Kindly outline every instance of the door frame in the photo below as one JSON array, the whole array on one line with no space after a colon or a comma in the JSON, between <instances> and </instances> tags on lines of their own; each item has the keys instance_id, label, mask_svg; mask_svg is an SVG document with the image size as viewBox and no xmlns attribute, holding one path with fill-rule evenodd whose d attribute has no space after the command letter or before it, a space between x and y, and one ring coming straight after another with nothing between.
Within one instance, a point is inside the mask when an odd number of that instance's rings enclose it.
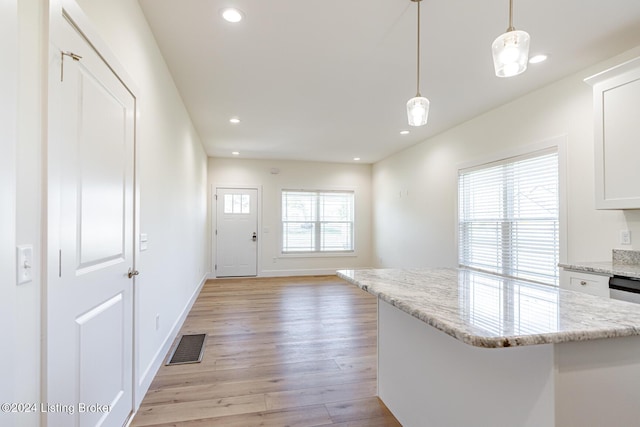
<instances>
[{"instance_id":1,"label":"door frame","mask_svg":"<svg viewBox=\"0 0 640 427\"><path fill-rule=\"evenodd\" d=\"M138 170L139 148L139 131L138 122L140 89L113 52L102 38L94 25L75 0L49 0L49 11L48 52L47 119L48 123L47 142L43 174L46 178L44 189L44 210L46 217L43 227L44 268L42 304L43 309L42 328L44 338L41 357L42 365L41 402L56 401L48 398L49 380L48 335L49 328L48 321L50 284L58 280L58 268L60 238L57 232L60 225L60 210L59 203L61 187L60 170L60 148L59 135L60 111L58 104L62 96L57 83L60 78L60 55L61 49L58 44L66 16L103 59L120 81L131 93L134 99L133 196L133 229L132 268L136 269L139 254L140 204L140 194ZM129 420L137 410L144 394L138 387L137 377L140 370L138 365L137 328L137 289L135 276L132 280L132 376L131 380L132 393L131 412Z\"/></svg>"},{"instance_id":2,"label":"door frame","mask_svg":"<svg viewBox=\"0 0 640 427\"><path fill-rule=\"evenodd\" d=\"M217 272L215 268L217 261L217 238L216 234L217 216L217 204L216 195L218 189L249 189L257 191L257 224L258 242L256 249L257 253L256 264L256 277L261 277L262 267L262 240L263 236L262 229L262 185L248 185L232 184L228 185L220 184L211 184L210 203L211 220L210 224L211 228L211 243L210 247L211 253L211 272L210 279L217 279Z\"/></svg>"}]
</instances>

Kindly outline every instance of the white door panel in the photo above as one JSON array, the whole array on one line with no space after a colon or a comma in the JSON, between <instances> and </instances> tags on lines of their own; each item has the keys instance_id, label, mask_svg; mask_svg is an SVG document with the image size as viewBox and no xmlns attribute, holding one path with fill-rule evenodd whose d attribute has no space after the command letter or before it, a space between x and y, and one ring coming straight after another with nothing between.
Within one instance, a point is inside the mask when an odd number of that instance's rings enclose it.
<instances>
[{"instance_id":1,"label":"white door panel","mask_svg":"<svg viewBox=\"0 0 640 427\"><path fill-rule=\"evenodd\" d=\"M51 159L60 163L50 169L61 171L53 180L59 182L59 200L50 202L59 204L58 230L50 230L60 241L59 275L50 280L48 301L47 401L73 406L74 411L54 411L46 414L49 426L122 426L133 410L133 358L133 282L126 273L133 264L133 257L135 98L94 49L66 19L55 39L63 50L81 56L78 61L67 55L62 56L64 77L57 88L52 88L52 96L58 96L61 117L59 131L54 126ZM84 405L98 405L88 411Z\"/></svg>"},{"instance_id":2,"label":"white door panel","mask_svg":"<svg viewBox=\"0 0 640 427\"><path fill-rule=\"evenodd\" d=\"M80 93L78 101L83 104L79 107L83 113L78 124L80 137L79 157L80 171L78 177L79 199L79 251L81 268L124 258L125 246L125 224L126 206L123 194L126 184L128 162L126 156L127 144L126 133L127 129L126 108L118 98L119 94L111 92L86 69L80 65L79 74Z\"/></svg>"},{"instance_id":3,"label":"white door panel","mask_svg":"<svg viewBox=\"0 0 640 427\"><path fill-rule=\"evenodd\" d=\"M217 263L216 277L232 277L257 276L257 250L258 246L257 213L257 189L217 188L217 222L216 226L217 234Z\"/></svg>"},{"instance_id":4,"label":"white door panel","mask_svg":"<svg viewBox=\"0 0 640 427\"><path fill-rule=\"evenodd\" d=\"M121 338L121 334L109 334L103 335L103 331L111 329L124 330L126 320L124 303L126 296L121 293L76 318L76 335L78 339L80 359L77 368L76 376L80 379L79 402L92 403L107 402L115 407L122 405L126 406L127 402L121 402L131 378L124 378L121 373L125 372L126 359L131 356L126 353L127 347ZM98 426L107 413L87 411L80 413L80 426Z\"/></svg>"}]
</instances>

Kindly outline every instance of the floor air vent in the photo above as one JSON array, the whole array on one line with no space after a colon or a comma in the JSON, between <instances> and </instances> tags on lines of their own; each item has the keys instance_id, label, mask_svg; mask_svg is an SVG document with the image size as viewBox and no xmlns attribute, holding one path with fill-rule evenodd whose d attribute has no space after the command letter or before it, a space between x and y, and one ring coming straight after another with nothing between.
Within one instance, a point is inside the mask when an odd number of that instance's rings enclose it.
<instances>
[{"instance_id":1,"label":"floor air vent","mask_svg":"<svg viewBox=\"0 0 640 427\"><path fill-rule=\"evenodd\" d=\"M169 362L165 365L173 365L193 363L199 363L202 359L206 334L195 334L193 335L183 335L178 343L169 359Z\"/></svg>"}]
</instances>

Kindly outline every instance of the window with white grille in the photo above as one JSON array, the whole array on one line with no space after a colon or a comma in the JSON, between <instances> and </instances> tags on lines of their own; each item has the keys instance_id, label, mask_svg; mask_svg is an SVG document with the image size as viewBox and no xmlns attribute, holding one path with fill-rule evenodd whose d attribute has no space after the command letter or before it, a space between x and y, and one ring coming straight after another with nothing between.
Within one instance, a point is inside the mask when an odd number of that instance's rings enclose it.
<instances>
[{"instance_id":1,"label":"window with white grille","mask_svg":"<svg viewBox=\"0 0 640 427\"><path fill-rule=\"evenodd\" d=\"M250 194L225 194L223 202L224 204L224 214L250 214Z\"/></svg>"},{"instance_id":2,"label":"window with white grille","mask_svg":"<svg viewBox=\"0 0 640 427\"><path fill-rule=\"evenodd\" d=\"M282 190L282 253L332 252L348 252L354 250L354 193L342 191L318 191Z\"/></svg>"},{"instance_id":3,"label":"window with white grille","mask_svg":"<svg viewBox=\"0 0 640 427\"><path fill-rule=\"evenodd\" d=\"M559 239L559 182L557 149L553 149L513 158L459 171L458 195L459 201L459 265L466 267L488 271L503 275L554 285L558 285Z\"/></svg>"}]
</instances>

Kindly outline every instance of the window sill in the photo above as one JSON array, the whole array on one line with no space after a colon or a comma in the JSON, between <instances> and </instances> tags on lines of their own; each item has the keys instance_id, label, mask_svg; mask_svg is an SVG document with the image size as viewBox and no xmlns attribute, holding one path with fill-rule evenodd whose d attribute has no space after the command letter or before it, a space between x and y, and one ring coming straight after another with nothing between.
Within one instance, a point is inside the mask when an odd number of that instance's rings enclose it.
<instances>
[{"instance_id":1,"label":"window sill","mask_svg":"<svg viewBox=\"0 0 640 427\"><path fill-rule=\"evenodd\" d=\"M322 258L345 257L356 257L358 256L357 252L353 251L347 251L343 252L300 252L280 253L278 258Z\"/></svg>"}]
</instances>

